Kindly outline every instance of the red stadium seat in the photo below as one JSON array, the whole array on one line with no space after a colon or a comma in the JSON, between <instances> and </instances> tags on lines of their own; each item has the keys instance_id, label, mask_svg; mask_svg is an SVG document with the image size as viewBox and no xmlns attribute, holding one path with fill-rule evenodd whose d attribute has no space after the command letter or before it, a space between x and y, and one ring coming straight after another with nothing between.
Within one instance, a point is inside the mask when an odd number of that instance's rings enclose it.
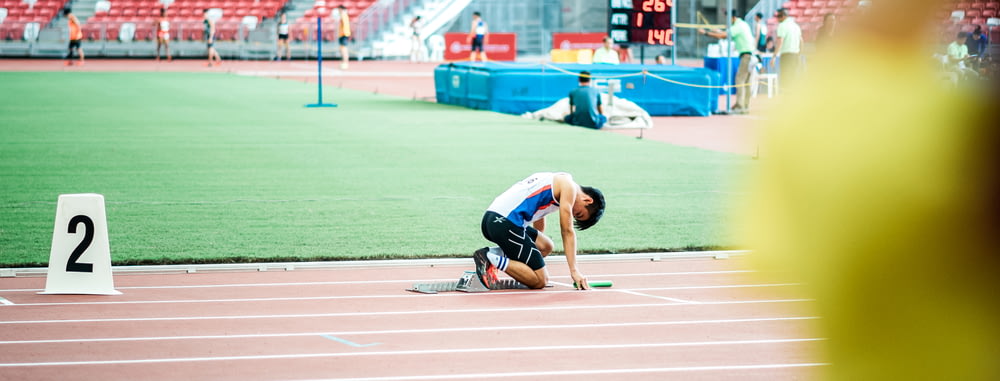
<instances>
[{"instance_id":1,"label":"red stadium seat","mask_svg":"<svg viewBox=\"0 0 1000 381\"><path fill-rule=\"evenodd\" d=\"M992 18L996 17L997 13L997 9L987 9L982 12L983 17L986 18Z\"/></svg>"},{"instance_id":2,"label":"red stadium seat","mask_svg":"<svg viewBox=\"0 0 1000 381\"><path fill-rule=\"evenodd\" d=\"M971 9L970 9L966 11L965 16L967 19L970 18L974 18L980 16L981 12L982 11Z\"/></svg>"}]
</instances>

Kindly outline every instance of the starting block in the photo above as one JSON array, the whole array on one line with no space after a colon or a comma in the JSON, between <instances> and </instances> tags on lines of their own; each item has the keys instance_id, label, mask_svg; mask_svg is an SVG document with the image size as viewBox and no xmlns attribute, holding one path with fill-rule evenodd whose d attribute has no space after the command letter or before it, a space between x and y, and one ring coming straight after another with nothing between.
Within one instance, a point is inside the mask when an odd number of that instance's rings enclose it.
<instances>
[{"instance_id":1,"label":"starting block","mask_svg":"<svg viewBox=\"0 0 1000 381\"><path fill-rule=\"evenodd\" d=\"M530 288L512 279L502 279L491 289L485 287L480 280L477 273L472 270L464 272L463 276L458 280L454 282L419 283L406 290L409 291L428 294L436 294L439 292L444 292L457 291L473 293L485 292L493 290L516 289L527 289Z\"/></svg>"}]
</instances>

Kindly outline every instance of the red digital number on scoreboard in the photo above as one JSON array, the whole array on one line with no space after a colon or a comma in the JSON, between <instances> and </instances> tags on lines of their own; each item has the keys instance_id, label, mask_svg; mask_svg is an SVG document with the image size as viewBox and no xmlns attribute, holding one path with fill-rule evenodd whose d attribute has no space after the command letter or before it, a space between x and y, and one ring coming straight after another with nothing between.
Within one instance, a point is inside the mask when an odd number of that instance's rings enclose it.
<instances>
[{"instance_id":1,"label":"red digital number on scoreboard","mask_svg":"<svg viewBox=\"0 0 1000 381\"><path fill-rule=\"evenodd\" d=\"M657 45L673 45L673 32L671 12L675 0L637 0L633 1L627 0L610 0L609 34L615 42L622 42L641 43Z\"/></svg>"}]
</instances>

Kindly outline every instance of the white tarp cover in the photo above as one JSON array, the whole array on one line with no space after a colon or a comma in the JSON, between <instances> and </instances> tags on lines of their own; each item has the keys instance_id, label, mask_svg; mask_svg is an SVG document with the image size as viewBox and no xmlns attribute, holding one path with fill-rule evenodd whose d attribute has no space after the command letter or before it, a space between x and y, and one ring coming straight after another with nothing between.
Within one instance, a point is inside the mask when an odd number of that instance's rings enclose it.
<instances>
[{"instance_id":1,"label":"white tarp cover","mask_svg":"<svg viewBox=\"0 0 1000 381\"><path fill-rule=\"evenodd\" d=\"M614 97L613 107L610 104L608 94L601 94L604 114L609 119L603 128L611 129L618 128L652 128L653 123L650 115L635 103L622 98ZM561 99L549 107L533 112L527 112L521 116L532 119L543 120L549 120L563 122L564 118L570 113L569 102L568 97Z\"/></svg>"}]
</instances>

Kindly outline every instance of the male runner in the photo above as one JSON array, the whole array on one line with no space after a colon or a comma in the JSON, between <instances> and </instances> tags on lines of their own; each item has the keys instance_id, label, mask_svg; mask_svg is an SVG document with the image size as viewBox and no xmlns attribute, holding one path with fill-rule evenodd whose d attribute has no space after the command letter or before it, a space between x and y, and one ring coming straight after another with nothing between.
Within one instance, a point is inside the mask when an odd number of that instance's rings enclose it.
<instances>
[{"instance_id":1,"label":"male runner","mask_svg":"<svg viewBox=\"0 0 1000 381\"><path fill-rule=\"evenodd\" d=\"M488 27L486 23L482 18L480 12L473 12L471 27L467 40L471 47L470 61L475 62L477 58L477 51L480 61L487 62L487 57L484 48L486 42L488 31Z\"/></svg>"},{"instance_id":2,"label":"male runner","mask_svg":"<svg viewBox=\"0 0 1000 381\"><path fill-rule=\"evenodd\" d=\"M207 45L207 55L208 61L207 66L211 67L213 64L220 65L222 61L220 56L214 46L217 31L215 21L210 18L209 13L209 9L203 9L203 15L204 35Z\"/></svg>"},{"instance_id":3,"label":"male runner","mask_svg":"<svg viewBox=\"0 0 1000 381\"><path fill-rule=\"evenodd\" d=\"M579 289L588 289L587 279L576 268L576 239L574 221L577 229L584 230L596 224L603 214L605 206L603 194L597 189L578 185L568 173L543 172L534 174L515 184L495 199L488 208L482 220L482 231L485 238L495 243L500 247L478 249L474 254L477 273L484 286L492 289L497 280L497 269L503 271L519 282L531 288L538 289L545 287L548 282L544 259L552 250L554 245L551 239L544 234L546 215L558 211L564 250L571 277Z\"/></svg>"}]
</instances>

